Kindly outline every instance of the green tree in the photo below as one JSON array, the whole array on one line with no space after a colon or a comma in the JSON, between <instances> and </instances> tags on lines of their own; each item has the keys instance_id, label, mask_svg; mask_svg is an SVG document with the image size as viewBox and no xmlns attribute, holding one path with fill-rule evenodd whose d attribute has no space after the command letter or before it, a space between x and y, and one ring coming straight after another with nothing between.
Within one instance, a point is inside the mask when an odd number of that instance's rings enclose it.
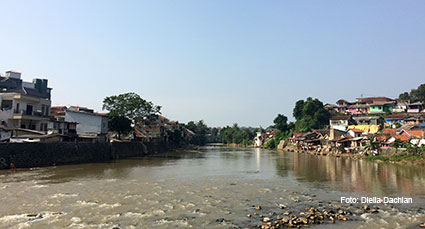
<instances>
[{"instance_id":1,"label":"green tree","mask_svg":"<svg viewBox=\"0 0 425 229\"><path fill-rule=\"evenodd\" d=\"M153 103L142 98L136 93L131 92L128 93L106 97L103 102L103 109L108 110L111 117L118 117L116 116L124 117L131 120L133 123L142 122L147 122L151 121L156 118L160 114L161 106L155 105Z\"/></svg>"},{"instance_id":2,"label":"green tree","mask_svg":"<svg viewBox=\"0 0 425 229\"><path fill-rule=\"evenodd\" d=\"M276 118L273 120L275 128L282 132L287 132L289 129L288 122L287 124L288 119L287 117L281 114L278 114Z\"/></svg>"},{"instance_id":3,"label":"green tree","mask_svg":"<svg viewBox=\"0 0 425 229\"><path fill-rule=\"evenodd\" d=\"M399 99L403 101L407 101L410 100L410 96L408 92L405 92L399 95Z\"/></svg>"},{"instance_id":4,"label":"green tree","mask_svg":"<svg viewBox=\"0 0 425 229\"><path fill-rule=\"evenodd\" d=\"M328 125L330 113L324 108L323 104L319 99L313 99L309 96L306 101L301 100L297 101L294 109L293 114L296 119L295 125L295 130L300 132L304 132L309 131L313 129L318 129L326 127Z\"/></svg>"},{"instance_id":5,"label":"green tree","mask_svg":"<svg viewBox=\"0 0 425 229\"><path fill-rule=\"evenodd\" d=\"M298 100L295 105L295 106L293 110L293 115L297 120L302 118L303 114L304 100Z\"/></svg>"},{"instance_id":6,"label":"green tree","mask_svg":"<svg viewBox=\"0 0 425 229\"><path fill-rule=\"evenodd\" d=\"M373 150L378 151L380 150L380 145L376 138L373 136L371 137L369 137L367 142L366 143L365 147L367 151L368 150L373 151Z\"/></svg>"},{"instance_id":7,"label":"green tree","mask_svg":"<svg viewBox=\"0 0 425 229\"><path fill-rule=\"evenodd\" d=\"M405 92L399 95L399 99L404 101L409 100L412 102L420 102L425 103L425 84L421 84L417 89L413 89L409 92L411 93Z\"/></svg>"},{"instance_id":8,"label":"green tree","mask_svg":"<svg viewBox=\"0 0 425 229\"><path fill-rule=\"evenodd\" d=\"M210 132L210 128L205 124L203 120L201 120L196 123L193 121L188 122L185 126L188 129L194 132L195 134L196 135L192 138L192 142L190 143L197 145L205 145L206 143L206 134Z\"/></svg>"},{"instance_id":9,"label":"green tree","mask_svg":"<svg viewBox=\"0 0 425 229\"><path fill-rule=\"evenodd\" d=\"M131 124L131 120L125 117L121 116L115 116L108 114L108 126L110 130L118 133L118 138L121 139L121 135L130 133L132 130Z\"/></svg>"},{"instance_id":10,"label":"green tree","mask_svg":"<svg viewBox=\"0 0 425 229\"><path fill-rule=\"evenodd\" d=\"M417 89L412 89L410 93L411 100L414 102L420 102L425 103L425 84L421 84Z\"/></svg>"}]
</instances>

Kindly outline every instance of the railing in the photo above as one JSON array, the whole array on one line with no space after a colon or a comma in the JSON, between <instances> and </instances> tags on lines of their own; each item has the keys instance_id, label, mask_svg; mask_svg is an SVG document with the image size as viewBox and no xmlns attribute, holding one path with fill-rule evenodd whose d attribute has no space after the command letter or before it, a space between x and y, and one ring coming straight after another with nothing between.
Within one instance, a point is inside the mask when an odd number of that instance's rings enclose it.
<instances>
[{"instance_id":1,"label":"railing","mask_svg":"<svg viewBox=\"0 0 425 229\"><path fill-rule=\"evenodd\" d=\"M50 117L47 115L45 115L41 112L35 111L31 111L33 112L26 110L22 109L18 110L15 109L14 112L16 114L24 115L28 115L42 117Z\"/></svg>"}]
</instances>

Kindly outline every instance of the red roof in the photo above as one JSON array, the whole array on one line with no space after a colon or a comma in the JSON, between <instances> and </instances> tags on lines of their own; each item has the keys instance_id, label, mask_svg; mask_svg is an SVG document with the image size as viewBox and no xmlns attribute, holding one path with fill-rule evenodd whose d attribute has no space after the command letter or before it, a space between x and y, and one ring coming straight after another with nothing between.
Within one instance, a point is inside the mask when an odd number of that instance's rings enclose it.
<instances>
[{"instance_id":1,"label":"red roof","mask_svg":"<svg viewBox=\"0 0 425 229\"><path fill-rule=\"evenodd\" d=\"M365 98L356 98L359 100L363 102L376 101L392 101L394 100L387 97L367 97Z\"/></svg>"},{"instance_id":2,"label":"red roof","mask_svg":"<svg viewBox=\"0 0 425 229\"><path fill-rule=\"evenodd\" d=\"M423 137L423 133L422 130L403 130L411 136L421 138Z\"/></svg>"},{"instance_id":3,"label":"red roof","mask_svg":"<svg viewBox=\"0 0 425 229\"><path fill-rule=\"evenodd\" d=\"M293 136L296 137L300 137L304 134L302 133L294 133Z\"/></svg>"},{"instance_id":4,"label":"red roof","mask_svg":"<svg viewBox=\"0 0 425 229\"><path fill-rule=\"evenodd\" d=\"M376 141L377 140L380 142L386 142L390 137L386 135L377 135L376 137Z\"/></svg>"},{"instance_id":5,"label":"red roof","mask_svg":"<svg viewBox=\"0 0 425 229\"><path fill-rule=\"evenodd\" d=\"M397 129L385 128L387 129L383 129L382 132L382 134L389 135L395 135L397 131Z\"/></svg>"},{"instance_id":6,"label":"red roof","mask_svg":"<svg viewBox=\"0 0 425 229\"><path fill-rule=\"evenodd\" d=\"M392 114L394 115L389 115L385 118L388 119L403 119L407 117L407 115L405 114Z\"/></svg>"},{"instance_id":7,"label":"red roof","mask_svg":"<svg viewBox=\"0 0 425 229\"><path fill-rule=\"evenodd\" d=\"M399 139L403 142L407 143L409 141L409 137L408 137L404 135L393 135L394 138Z\"/></svg>"}]
</instances>

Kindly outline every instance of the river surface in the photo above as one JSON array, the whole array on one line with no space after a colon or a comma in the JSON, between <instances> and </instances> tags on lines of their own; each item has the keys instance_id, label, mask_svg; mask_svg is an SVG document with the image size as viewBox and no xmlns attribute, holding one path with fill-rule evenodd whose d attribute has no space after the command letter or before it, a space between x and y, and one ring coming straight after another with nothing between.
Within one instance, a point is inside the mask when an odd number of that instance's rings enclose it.
<instances>
[{"instance_id":1,"label":"river surface","mask_svg":"<svg viewBox=\"0 0 425 229\"><path fill-rule=\"evenodd\" d=\"M107 163L85 164L20 170L16 172L0 171L0 228L172 228L237 228L254 227L261 223L260 219L246 216L256 211L253 206L262 206L261 213L266 214L273 212L280 214L286 210L296 211L304 208L332 204L355 209L364 205L359 203L350 206L347 202L341 203L341 197L411 197L414 203L402 204L390 204L378 203L369 205L379 207L379 213L363 213L359 211L344 222L338 220L335 224L317 225L309 225L318 228L415 228L421 223L425 222L425 214L423 208L425 204L425 168L381 163L375 163L358 160L257 149L231 148L212 146L202 148L155 155ZM279 209L283 205L286 209Z\"/></svg>"}]
</instances>

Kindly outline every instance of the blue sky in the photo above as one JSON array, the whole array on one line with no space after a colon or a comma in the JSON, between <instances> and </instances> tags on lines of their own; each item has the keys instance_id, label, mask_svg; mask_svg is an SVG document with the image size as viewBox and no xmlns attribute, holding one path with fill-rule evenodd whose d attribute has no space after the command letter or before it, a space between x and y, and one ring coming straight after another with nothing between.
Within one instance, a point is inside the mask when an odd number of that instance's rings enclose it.
<instances>
[{"instance_id":1,"label":"blue sky","mask_svg":"<svg viewBox=\"0 0 425 229\"><path fill-rule=\"evenodd\" d=\"M362 96L380 96L397 97L401 92L409 91L425 81L425 1L420 0L386 1L225 1L64 1L0 1L0 30L0 72L15 70L22 72L24 79L29 81L36 77L47 77L53 90L52 104L57 105L79 105L101 110L103 97L133 91L163 107L163 114L169 118L183 122L203 119L208 125L217 126L230 125L236 122L244 126L268 126L279 112L292 118L292 110L296 101L310 96L319 99L325 103L333 103L342 97L350 100Z\"/></svg>"}]
</instances>

